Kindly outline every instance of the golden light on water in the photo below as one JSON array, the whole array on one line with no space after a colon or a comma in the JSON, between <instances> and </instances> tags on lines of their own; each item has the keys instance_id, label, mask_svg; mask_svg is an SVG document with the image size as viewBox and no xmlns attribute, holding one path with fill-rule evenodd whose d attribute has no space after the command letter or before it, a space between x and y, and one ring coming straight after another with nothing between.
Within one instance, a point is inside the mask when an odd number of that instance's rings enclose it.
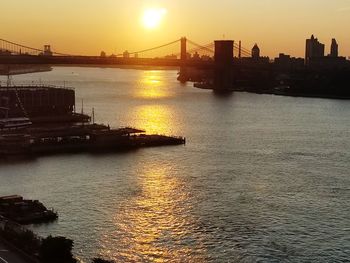
<instances>
[{"instance_id":1,"label":"golden light on water","mask_svg":"<svg viewBox=\"0 0 350 263\"><path fill-rule=\"evenodd\" d=\"M165 85L164 76L163 77L164 72L160 71L153 70L151 71L144 71L142 77L141 76L140 86L138 90L137 96L142 98L145 99L154 99L163 98L169 96L169 93L165 90L164 85Z\"/></svg>"},{"instance_id":2,"label":"golden light on water","mask_svg":"<svg viewBox=\"0 0 350 263\"><path fill-rule=\"evenodd\" d=\"M100 254L109 258L113 258L119 262L183 262L182 259L192 259L192 262L205 262L206 251L203 247L201 233L193 233L193 229L196 228L196 220L189 212L192 208L191 199L191 195L187 190L185 182L177 178L170 163L162 163L156 161L152 163L142 163L138 165L138 171L137 182L139 189L136 193L121 204L113 218L115 229L113 233L109 233L102 240L104 249ZM113 251L108 249L113 247Z\"/></svg>"},{"instance_id":3,"label":"golden light on water","mask_svg":"<svg viewBox=\"0 0 350 263\"><path fill-rule=\"evenodd\" d=\"M143 26L148 29L154 29L160 26L161 22L166 14L167 12L167 10L163 8L148 8L150 9L146 9L143 14L142 21Z\"/></svg>"},{"instance_id":4,"label":"golden light on water","mask_svg":"<svg viewBox=\"0 0 350 263\"><path fill-rule=\"evenodd\" d=\"M134 124L138 127L141 127L146 130L150 134L171 134L171 130L174 125L173 120L172 111L168 106L164 105L144 105L136 108L136 112L133 113L136 114L139 123Z\"/></svg>"},{"instance_id":5,"label":"golden light on water","mask_svg":"<svg viewBox=\"0 0 350 263\"><path fill-rule=\"evenodd\" d=\"M171 97L173 93L165 86L167 82L164 78L164 72L153 70L151 71L144 71L140 77L139 86L135 92L135 97L143 99L146 103L144 104L136 106L130 113L129 119L134 119L133 126L140 127L145 130L150 134L173 134L173 130L175 125L177 116L171 106L170 106L162 101L167 98Z\"/></svg>"}]
</instances>

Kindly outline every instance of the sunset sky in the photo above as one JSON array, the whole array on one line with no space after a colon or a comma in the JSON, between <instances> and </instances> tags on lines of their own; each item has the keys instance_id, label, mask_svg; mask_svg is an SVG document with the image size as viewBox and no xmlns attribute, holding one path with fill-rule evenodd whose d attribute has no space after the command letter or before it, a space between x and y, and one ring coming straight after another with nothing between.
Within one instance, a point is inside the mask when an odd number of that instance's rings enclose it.
<instances>
[{"instance_id":1,"label":"sunset sky","mask_svg":"<svg viewBox=\"0 0 350 263\"><path fill-rule=\"evenodd\" d=\"M243 46L250 49L256 41L260 47L262 54L273 57L282 52L296 56L304 56L305 39L313 33L326 45L326 52L329 53L329 46L332 38L336 38L340 47L340 54L344 56L350 56L350 0L215 0L65 0L3 0L1 4L0 27L0 38L39 48L46 44L51 44L55 51L64 53L98 55L102 49L108 53L120 53L125 50L134 51L163 44L177 39L184 36L198 43L205 44L209 43L216 39L227 39L242 40ZM151 8L165 10L158 25L154 28L147 28L142 20L144 11ZM174 52L180 48L174 45Z\"/></svg>"}]
</instances>

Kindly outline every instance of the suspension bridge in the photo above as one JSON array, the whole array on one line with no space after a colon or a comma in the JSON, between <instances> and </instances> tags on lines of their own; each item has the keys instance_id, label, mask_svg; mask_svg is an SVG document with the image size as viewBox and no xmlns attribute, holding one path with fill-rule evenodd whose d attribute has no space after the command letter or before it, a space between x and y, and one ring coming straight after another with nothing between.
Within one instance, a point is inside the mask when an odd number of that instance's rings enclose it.
<instances>
[{"instance_id":1,"label":"suspension bridge","mask_svg":"<svg viewBox=\"0 0 350 263\"><path fill-rule=\"evenodd\" d=\"M103 51L100 56L90 56L64 53L60 52L52 51L50 45L45 45L43 49L31 47L3 39L0 39L0 64L75 64L120 65L163 66L176 66L181 67L185 66L201 68L211 67L213 64L213 59L215 51L215 46L214 42L202 45L184 37L164 44L149 48L130 52L126 51L119 54L106 55ZM251 52L247 49L241 46L241 42L238 44L234 42L233 49L233 54L238 58L251 56Z\"/></svg>"}]
</instances>

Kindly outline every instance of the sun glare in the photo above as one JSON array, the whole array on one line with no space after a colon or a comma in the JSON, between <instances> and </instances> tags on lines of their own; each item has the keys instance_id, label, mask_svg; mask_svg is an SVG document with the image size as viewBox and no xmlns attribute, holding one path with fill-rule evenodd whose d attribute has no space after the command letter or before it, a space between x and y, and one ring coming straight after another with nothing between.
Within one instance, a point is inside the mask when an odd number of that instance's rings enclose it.
<instances>
[{"instance_id":1,"label":"sun glare","mask_svg":"<svg viewBox=\"0 0 350 263\"><path fill-rule=\"evenodd\" d=\"M163 18L166 14L167 13L166 9L162 8L152 8L150 9L146 9L144 12L142 22L144 27L149 29L153 29L159 26Z\"/></svg>"}]
</instances>

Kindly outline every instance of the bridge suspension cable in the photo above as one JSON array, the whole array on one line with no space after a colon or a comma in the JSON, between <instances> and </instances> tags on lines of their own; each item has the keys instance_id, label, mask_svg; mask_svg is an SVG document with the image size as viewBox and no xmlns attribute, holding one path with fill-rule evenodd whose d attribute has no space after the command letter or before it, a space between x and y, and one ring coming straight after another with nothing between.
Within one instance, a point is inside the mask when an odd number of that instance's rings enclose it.
<instances>
[{"instance_id":1,"label":"bridge suspension cable","mask_svg":"<svg viewBox=\"0 0 350 263\"><path fill-rule=\"evenodd\" d=\"M196 43L188 39L187 40L188 42L193 45L199 48L197 49L200 50L205 50L209 52L214 53L214 50L209 48L209 47L213 47L214 44L212 43L205 45L204 46Z\"/></svg>"},{"instance_id":2,"label":"bridge suspension cable","mask_svg":"<svg viewBox=\"0 0 350 263\"><path fill-rule=\"evenodd\" d=\"M178 42L180 42L181 39L177 39L177 40L171 42L155 47L142 50L134 52L130 52L129 55L131 55L143 53L151 51L162 48L168 46L169 46ZM124 54L119 54L116 56L121 56Z\"/></svg>"},{"instance_id":3,"label":"bridge suspension cable","mask_svg":"<svg viewBox=\"0 0 350 263\"><path fill-rule=\"evenodd\" d=\"M195 48L190 50L189 52L191 53L200 50L204 50L208 51L212 53L214 53L213 47L214 49L214 43L206 44L208 45L203 45L197 44L197 43L190 40L188 40L188 42L197 47L199 48L197 49ZM240 49L242 55L249 57L251 56L251 52L247 49L241 46L241 47L236 43L234 41L234 50L238 50Z\"/></svg>"},{"instance_id":4,"label":"bridge suspension cable","mask_svg":"<svg viewBox=\"0 0 350 263\"><path fill-rule=\"evenodd\" d=\"M213 47L214 49L214 44L212 43L205 45L201 47L197 47L190 50L191 52L196 51L202 50L200 51L206 51L210 53L215 53Z\"/></svg>"},{"instance_id":5,"label":"bridge suspension cable","mask_svg":"<svg viewBox=\"0 0 350 263\"><path fill-rule=\"evenodd\" d=\"M14 49L18 48L22 48L33 51L38 52L42 52L43 50L26 46L24 45L18 44L4 39L0 39L1 44L0 49L1 47L1 50L13 51L17 52L19 50L14 50ZM9 47L10 46L10 50L8 49ZM12 47L13 50L11 50Z\"/></svg>"},{"instance_id":6,"label":"bridge suspension cable","mask_svg":"<svg viewBox=\"0 0 350 263\"><path fill-rule=\"evenodd\" d=\"M249 57L251 56L251 52L247 49L243 47L238 45L235 43L234 44L234 50L238 50L239 51L240 49L241 54L243 54L245 56Z\"/></svg>"},{"instance_id":7,"label":"bridge suspension cable","mask_svg":"<svg viewBox=\"0 0 350 263\"><path fill-rule=\"evenodd\" d=\"M24 54L26 53L33 54L39 54L44 52L44 50L27 46L10 41L4 39L0 39L0 50L7 51L14 53ZM72 55L56 52L52 52L52 54L63 56L70 56ZM22 51L21 49L23 48L24 50Z\"/></svg>"}]
</instances>

